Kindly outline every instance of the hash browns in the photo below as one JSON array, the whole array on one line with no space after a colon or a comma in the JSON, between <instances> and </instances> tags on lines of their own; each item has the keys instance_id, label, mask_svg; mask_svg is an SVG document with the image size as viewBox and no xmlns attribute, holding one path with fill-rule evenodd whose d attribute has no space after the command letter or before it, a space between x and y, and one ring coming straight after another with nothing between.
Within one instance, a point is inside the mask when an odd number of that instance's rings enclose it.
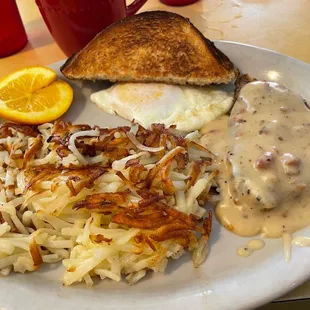
<instances>
[{"instance_id":1,"label":"hash browns","mask_svg":"<svg viewBox=\"0 0 310 310\"><path fill-rule=\"evenodd\" d=\"M55 263L61 260L66 269L62 280L65 285L83 281L88 285L93 285L92 277L108 278L119 282L124 274L130 284L138 282L149 270L164 272L169 257L177 259L188 249L193 252L193 264L199 266L207 256L208 240L211 231L212 213L207 213L203 205L210 196L210 188L215 186L214 179L216 172L212 166L213 154L198 144L177 134L173 127L167 128L160 124L153 124L150 131L138 125L108 129L58 121L53 124L46 124L36 127L7 123L0 126L0 211L1 215L0 234L0 274L7 275L11 270L22 273L37 270L44 263Z\"/></svg>"}]
</instances>

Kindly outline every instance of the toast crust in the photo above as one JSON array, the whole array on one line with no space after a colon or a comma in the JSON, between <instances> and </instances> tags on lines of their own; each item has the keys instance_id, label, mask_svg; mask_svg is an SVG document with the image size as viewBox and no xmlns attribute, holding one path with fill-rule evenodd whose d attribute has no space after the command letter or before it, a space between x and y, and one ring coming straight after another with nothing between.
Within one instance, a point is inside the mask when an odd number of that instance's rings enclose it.
<instances>
[{"instance_id":1,"label":"toast crust","mask_svg":"<svg viewBox=\"0 0 310 310\"><path fill-rule=\"evenodd\" d=\"M61 72L70 79L100 80L142 82L158 82L183 85L187 84L196 85L205 85L215 83L228 83L235 77L234 66L227 56L217 49L211 41L207 39L191 24L189 20L177 14L163 11L150 11L129 17L111 25L98 34L87 46L78 53L69 58L61 68Z\"/></svg>"}]
</instances>

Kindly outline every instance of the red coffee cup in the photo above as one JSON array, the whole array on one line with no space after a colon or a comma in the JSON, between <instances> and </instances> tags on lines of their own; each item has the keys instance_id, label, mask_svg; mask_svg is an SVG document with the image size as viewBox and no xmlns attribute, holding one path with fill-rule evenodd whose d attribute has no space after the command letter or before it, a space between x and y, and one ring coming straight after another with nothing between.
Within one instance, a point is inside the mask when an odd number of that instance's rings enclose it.
<instances>
[{"instance_id":1,"label":"red coffee cup","mask_svg":"<svg viewBox=\"0 0 310 310\"><path fill-rule=\"evenodd\" d=\"M135 14L147 0L136 0L127 7L125 0L36 0L36 3L50 32L58 45L68 57L80 50L102 30L109 25L128 16Z\"/></svg>"},{"instance_id":2,"label":"red coffee cup","mask_svg":"<svg viewBox=\"0 0 310 310\"><path fill-rule=\"evenodd\" d=\"M159 0L163 3L167 5L174 6L183 6L191 4L196 2L199 0Z\"/></svg>"},{"instance_id":3,"label":"red coffee cup","mask_svg":"<svg viewBox=\"0 0 310 310\"><path fill-rule=\"evenodd\" d=\"M15 53L22 49L26 44L28 40L26 34L19 12L15 0L0 0L0 57L5 57Z\"/></svg>"}]
</instances>

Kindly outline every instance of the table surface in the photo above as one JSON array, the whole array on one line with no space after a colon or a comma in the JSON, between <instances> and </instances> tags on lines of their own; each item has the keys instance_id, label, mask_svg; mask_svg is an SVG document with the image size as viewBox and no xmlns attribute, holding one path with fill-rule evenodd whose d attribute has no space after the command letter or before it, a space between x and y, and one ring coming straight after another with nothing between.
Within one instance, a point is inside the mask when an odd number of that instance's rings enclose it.
<instances>
[{"instance_id":1,"label":"table surface","mask_svg":"<svg viewBox=\"0 0 310 310\"><path fill-rule=\"evenodd\" d=\"M201 0L192 5L184 7L168 7L156 0L150 0L144 5L142 10L162 10L173 11L189 18L205 36L211 39L234 41L258 46L274 50L310 63L310 26L310 1L306 0ZM17 54L0 60L0 77L20 68L27 66L40 64L47 65L66 58L62 51L57 46L47 29L33 0L16 0L29 38L27 46ZM280 299L284 300L310 298L310 281Z\"/></svg>"},{"instance_id":2,"label":"table surface","mask_svg":"<svg viewBox=\"0 0 310 310\"><path fill-rule=\"evenodd\" d=\"M306 0L201 0L192 5L184 7L169 7L156 0L150 0L144 5L143 10L164 10L173 11L189 18L203 33L207 38L241 42L271 49L294 57L310 63L310 55L309 51L310 45L310 1ZM25 25L29 40L28 45L20 52L12 56L0 60L0 77L10 72L26 65L49 64L65 58L65 56L56 44L47 29L33 0L17 0L18 5Z\"/></svg>"}]
</instances>

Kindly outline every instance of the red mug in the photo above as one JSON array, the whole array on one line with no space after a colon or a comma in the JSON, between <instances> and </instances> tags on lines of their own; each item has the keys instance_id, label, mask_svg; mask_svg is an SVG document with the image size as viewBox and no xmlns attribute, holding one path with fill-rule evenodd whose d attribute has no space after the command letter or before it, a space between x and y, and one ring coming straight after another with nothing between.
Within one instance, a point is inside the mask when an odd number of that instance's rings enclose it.
<instances>
[{"instance_id":1,"label":"red mug","mask_svg":"<svg viewBox=\"0 0 310 310\"><path fill-rule=\"evenodd\" d=\"M28 40L26 34L15 0L0 0L0 58L8 56L13 54L19 51L26 45Z\"/></svg>"},{"instance_id":2,"label":"red mug","mask_svg":"<svg viewBox=\"0 0 310 310\"><path fill-rule=\"evenodd\" d=\"M192 4L198 1L199 0L159 0L163 3L167 5L174 6L183 6L187 5Z\"/></svg>"},{"instance_id":3,"label":"red mug","mask_svg":"<svg viewBox=\"0 0 310 310\"><path fill-rule=\"evenodd\" d=\"M127 7L125 0L35 0L38 6L42 16L50 32L58 45L68 57L80 50L102 30L109 25L128 16L135 14L147 0L136 0Z\"/></svg>"}]
</instances>

